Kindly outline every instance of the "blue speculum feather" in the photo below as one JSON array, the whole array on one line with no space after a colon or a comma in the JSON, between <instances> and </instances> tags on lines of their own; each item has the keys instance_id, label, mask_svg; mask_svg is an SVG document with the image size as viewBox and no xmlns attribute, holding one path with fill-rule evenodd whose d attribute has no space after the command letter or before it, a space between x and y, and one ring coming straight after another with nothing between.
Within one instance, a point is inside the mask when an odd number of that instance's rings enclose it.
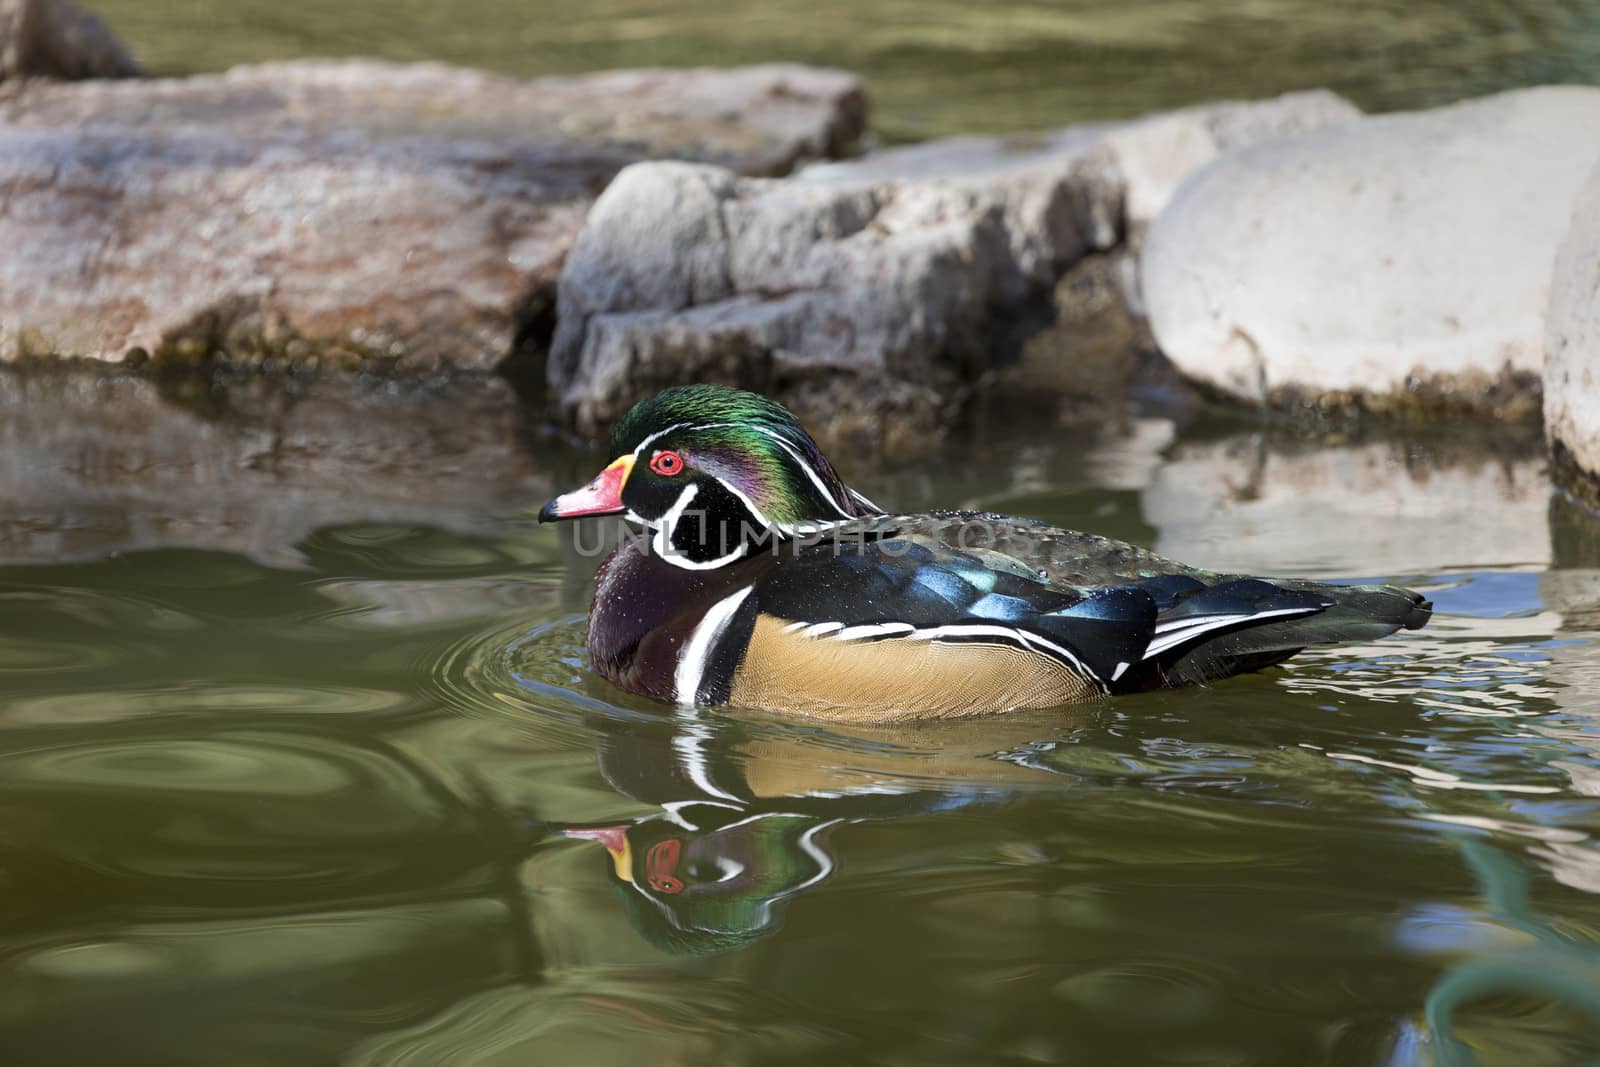
<instances>
[{"instance_id":1,"label":"blue speculum feather","mask_svg":"<svg viewBox=\"0 0 1600 1067\"><path fill-rule=\"evenodd\" d=\"M913 577L914 581L952 604L966 602L976 590L971 584L959 575L943 568L932 566L923 566L916 571Z\"/></svg>"},{"instance_id":2,"label":"blue speculum feather","mask_svg":"<svg viewBox=\"0 0 1600 1067\"><path fill-rule=\"evenodd\" d=\"M998 576L996 572L977 567L963 566L960 573L964 579L975 587L986 592L994 589Z\"/></svg>"},{"instance_id":3,"label":"blue speculum feather","mask_svg":"<svg viewBox=\"0 0 1600 1067\"><path fill-rule=\"evenodd\" d=\"M1006 621L1019 621L1036 614L1037 608L1020 598L990 593L973 602L969 609L970 614L978 618Z\"/></svg>"}]
</instances>

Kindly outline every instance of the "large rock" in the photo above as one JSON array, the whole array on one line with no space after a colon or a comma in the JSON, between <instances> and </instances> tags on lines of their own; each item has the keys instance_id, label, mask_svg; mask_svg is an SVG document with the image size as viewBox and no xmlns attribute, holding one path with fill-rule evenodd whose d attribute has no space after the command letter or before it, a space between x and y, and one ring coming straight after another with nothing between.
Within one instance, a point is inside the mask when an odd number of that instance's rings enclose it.
<instances>
[{"instance_id":1,"label":"large rock","mask_svg":"<svg viewBox=\"0 0 1600 1067\"><path fill-rule=\"evenodd\" d=\"M1065 271L1089 252L1113 248L1160 207L1181 173L1232 147L1280 132L1348 121L1358 113L1330 93L1307 93L1256 104L1214 105L1125 124L1070 129L1031 140L968 138L888 152L857 162L815 167L788 181L744 180L722 168L658 162L631 167L599 198L561 275L558 328L547 371L556 399L584 431L598 431L642 396L669 384L713 379L800 399L816 380L847 375L859 404L926 413L959 387L1016 353L1012 320L1023 305L1048 293Z\"/></svg>"},{"instance_id":2,"label":"large rock","mask_svg":"<svg viewBox=\"0 0 1600 1067\"><path fill-rule=\"evenodd\" d=\"M1253 403L1286 396L1338 393L1367 398L1379 406L1407 403L1482 404L1537 390L1551 262L1564 233L1575 194L1600 154L1600 142L1586 132L1600 127L1600 89L1542 87L1424 112L1375 117L1269 143L1224 157L1191 178L1151 229L1142 258L1143 293L1157 342L1184 374Z\"/></svg>"},{"instance_id":3,"label":"large rock","mask_svg":"<svg viewBox=\"0 0 1600 1067\"><path fill-rule=\"evenodd\" d=\"M881 150L859 160L811 164L800 173L805 178L897 180L982 174L1027 165L1051 156L1082 154L1086 164L1079 167L1079 181L1097 172L1104 180L1100 187L1086 186L1087 195L1096 199L1103 226L1123 224L1135 235L1157 217L1186 176L1228 152L1267 140L1351 121L1363 115L1355 105L1329 90L1308 90L1257 101L1225 101L1158 113L1125 122L1075 125L1037 135L967 136Z\"/></svg>"},{"instance_id":4,"label":"large rock","mask_svg":"<svg viewBox=\"0 0 1600 1067\"><path fill-rule=\"evenodd\" d=\"M247 133L256 140L300 142L324 134L348 151L364 149L364 141L444 140L491 143L513 149L529 145L577 144L626 150L632 158L679 157L711 162L751 175L783 175L801 161L832 157L850 150L864 128L866 105L859 78L846 72L783 63L723 69L629 70L525 80L433 63L401 64L365 59L289 61L238 67L220 74L125 83L26 86L0 95L0 122L14 126L85 129L134 136L146 132L185 132L200 129Z\"/></svg>"},{"instance_id":5,"label":"large rock","mask_svg":"<svg viewBox=\"0 0 1600 1067\"><path fill-rule=\"evenodd\" d=\"M556 273L593 198L622 166L647 156L670 155L713 160L743 173L772 174L810 156L840 151L859 133L864 118L858 81L849 75L788 65L722 71L626 72L526 82L453 68L352 61L276 64L187 79L108 83L26 84L0 93L0 360L42 352L117 361L132 355L187 359L223 353L236 360L379 362L411 370L493 367L548 318Z\"/></svg>"},{"instance_id":6,"label":"large rock","mask_svg":"<svg viewBox=\"0 0 1600 1067\"><path fill-rule=\"evenodd\" d=\"M1569 231L1557 257L1552 276L1545 351L1544 406L1546 429L1556 456L1557 475L1591 504L1600 504L1600 166L1596 167L1580 194Z\"/></svg>"},{"instance_id":7,"label":"large rock","mask_svg":"<svg viewBox=\"0 0 1600 1067\"><path fill-rule=\"evenodd\" d=\"M18 78L37 77L68 79L126 77L140 74L139 64L98 17L65 0L0 0L0 82Z\"/></svg>"}]
</instances>

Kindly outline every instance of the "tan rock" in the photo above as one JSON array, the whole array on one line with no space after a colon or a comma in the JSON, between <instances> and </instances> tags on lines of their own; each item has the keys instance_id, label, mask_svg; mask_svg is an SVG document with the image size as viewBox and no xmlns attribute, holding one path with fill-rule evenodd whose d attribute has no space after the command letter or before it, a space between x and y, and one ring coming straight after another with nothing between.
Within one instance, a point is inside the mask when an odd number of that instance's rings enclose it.
<instances>
[{"instance_id":1,"label":"tan rock","mask_svg":"<svg viewBox=\"0 0 1600 1067\"><path fill-rule=\"evenodd\" d=\"M138 63L99 17L66 0L0 0L0 82L20 78L38 77L68 79L130 77L141 73Z\"/></svg>"},{"instance_id":2,"label":"tan rock","mask_svg":"<svg viewBox=\"0 0 1600 1067\"><path fill-rule=\"evenodd\" d=\"M528 82L438 66L353 61L276 64L193 78L118 83L34 84L0 93L0 361L35 354L76 355L114 362L144 353L180 362L223 354L236 361L379 363L411 371L493 367L547 320L555 276L593 197L623 165L653 153L708 158L752 174L780 172L796 160L843 147L861 130L862 104L858 81L846 74L784 65L719 71L625 72Z\"/></svg>"}]
</instances>

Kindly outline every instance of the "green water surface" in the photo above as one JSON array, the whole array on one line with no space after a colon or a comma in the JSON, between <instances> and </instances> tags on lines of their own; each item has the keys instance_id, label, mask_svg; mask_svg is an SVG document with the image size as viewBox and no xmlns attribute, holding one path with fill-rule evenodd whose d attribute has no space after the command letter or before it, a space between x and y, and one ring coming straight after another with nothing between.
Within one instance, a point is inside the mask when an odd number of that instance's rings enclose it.
<instances>
[{"instance_id":1,"label":"green water surface","mask_svg":"<svg viewBox=\"0 0 1600 1067\"><path fill-rule=\"evenodd\" d=\"M496 492L417 524L360 521L368 497L346 492L340 522L227 552L237 531L207 516L216 508L258 531L298 506L304 487L261 499L166 461L161 492L90 506L95 451L62 459L60 490L0 508L0 761L0 1043L12 1065L1030 1064L1565 1065L1600 1059L1600 555L1597 523L1551 492L1539 457L1401 442L1280 443L1251 431L1198 435L1149 418L1092 441L1065 432L969 430L920 463L889 469L843 460L859 487L893 507L961 505L1006 509L1132 539L1197 562L1273 572L1399 580L1429 591L1439 610L1430 628L1369 645L1320 649L1265 675L1049 712L927 726L847 729L742 710L675 710L625 695L593 677L582 650L592 530L537 528ZM551 485L571 483L600 459L534 439L523 446ZM415 483L416 509L434 508L443 478ZM70 533L77 561L51 561Z\"/></svg>"},{"instance_id":2,"label":"green water surface","mask_svg":"<svg viewBox=\"0 0 1600 1067\"><path fill-rule=\"evenodd\" d=\"M436 405L429 425L379 427L341 407L258 422L234 413L50 411L25 394L0 420L0 1065L481 1067L583 1064L1571 1065L1600 1061L1600 523L1552 491L1538 450L1475 446L1472 429L1441 441L1280 441L1246 426L1206 433L1147 418L1095 439L1040 427L971 428L907 467L837 457L859 488L888 506L997 508L1132 540L1200 564L1257 572L1402 581L1427 591L1439 608L1430 628L1370 645L1317 650L1262 676L1050 712L903 729L844 729L741 710L674 711L617 692L587 669L582 642L595 531L537 529L519 509L586 477L605 456L573 453L536 434L464 429ZM1594 3L1191 3L702 2L95 0L155 71L213 70L241 61L352 53L457 62L523 74L794 59L863 71L885 139L1037 127L1326 84L1373 108L1427 105L1496 89L1600 75L1600 16ZM317 445L334 427L349 454Z\"/></svg>"},{"instance_id":3,"label":"green water surface","mask_svg":"<svg viewBox=\"0 0 1600 1067\"><path fill-rule=\"evenodd\" d=\"M645 0L460 0L447 4L424 0L95 0L94 5L158 73L216 70L239 62L350 54L451 62L527 76L620 67L727 65L783 59L843 67L867 76L879 133L892 141L976 131L1032 129L1187 105L1203 99L1261 97L1293 89L1328 86L1375 110L1426 106L1508 88L1562 81L1593 83L1600 79L1600 2L1588 0L1368 0L1330 4L1304 0L1249 0L1241 3L1183 0L1004 0L992 3L967 0L688 0L672 4Z\"/></svg>"}]
</instances>

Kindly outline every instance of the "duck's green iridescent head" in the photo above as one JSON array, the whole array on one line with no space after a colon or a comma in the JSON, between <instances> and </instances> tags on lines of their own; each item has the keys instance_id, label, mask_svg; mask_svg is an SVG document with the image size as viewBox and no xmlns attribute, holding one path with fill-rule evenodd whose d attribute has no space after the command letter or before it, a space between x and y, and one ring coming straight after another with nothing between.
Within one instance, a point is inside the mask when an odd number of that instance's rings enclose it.
<instances>
[{"instance_id":1,"label":"duck's green iridescent head","mask_svg":"<svg viewBox=\"0 0 1600 1067\"><path fill-rule=\"evenodd\" d=\"M612 437L613 462L587 486L551 501L540 513L541 521L601 514L625 514L655 530L656 553L679 566L702 570L736 561L761 542L811 534L829 524L878 512L874 506L843 483L810 437L785 407L756 394L717 386L697 385L669 389L634 406L617 425Z\"/></svg>"}]
</instances>

